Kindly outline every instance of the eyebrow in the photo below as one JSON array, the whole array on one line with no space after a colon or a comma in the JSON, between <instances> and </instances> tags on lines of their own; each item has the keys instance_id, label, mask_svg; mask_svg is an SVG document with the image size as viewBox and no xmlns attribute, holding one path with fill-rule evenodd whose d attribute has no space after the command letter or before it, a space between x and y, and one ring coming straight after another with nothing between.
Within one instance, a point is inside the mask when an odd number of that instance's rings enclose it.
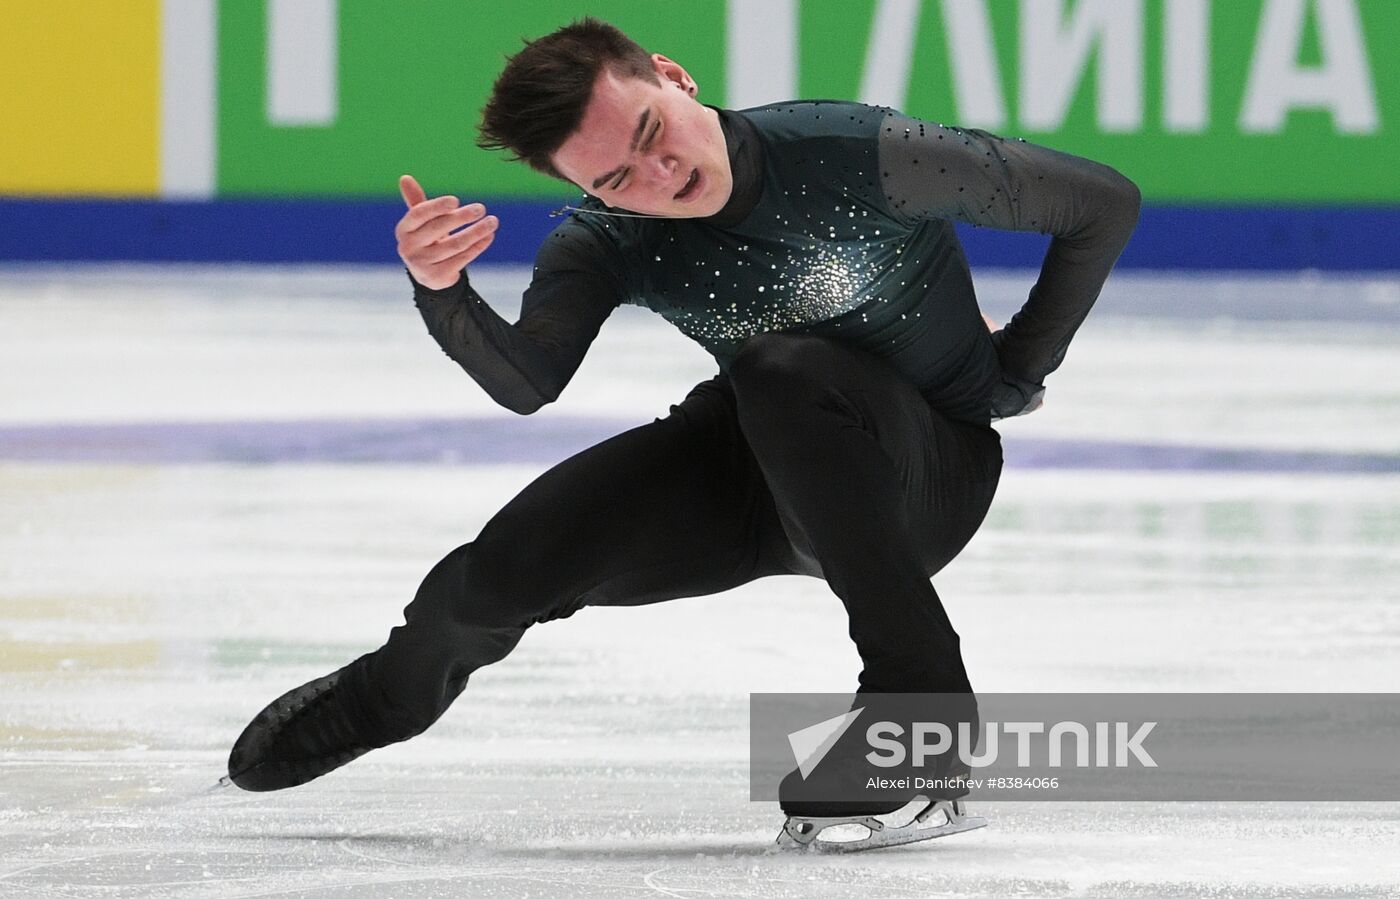
<instances>
[{"instance_id":1,"label":"eyebrow","mask_svg":"<svg viewBox=\"0 0 1400 899\"><path fill-rule=\"evenodd\" d=\"M631 139L628 152L635 150L647 125L651 111L649 106L641 114ZM593 189L597 189L617 175L625 166L619 166L595 179L592 184Z\"/></svg>"}]
</instances>

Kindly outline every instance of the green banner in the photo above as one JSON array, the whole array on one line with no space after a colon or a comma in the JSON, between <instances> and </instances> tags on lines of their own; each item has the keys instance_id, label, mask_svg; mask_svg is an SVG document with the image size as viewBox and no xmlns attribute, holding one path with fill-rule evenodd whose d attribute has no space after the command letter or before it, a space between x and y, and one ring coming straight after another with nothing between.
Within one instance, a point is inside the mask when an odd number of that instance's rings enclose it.
<instances>
[{"instance_id":1,"label":"green banner","mask_svg":"<svg viewBox=\"0 0 1400 899\"><path fill-rule=\"evenodd\" d=\"M925 0L921 3L857 0L694 0L679 5L637 0L505 4L462 0L421 0L394 4L364 0L302 0L304 5L223 0L218 17L217 186L220 195L391 196L399 173L414 172L430 191L485 197L557 196L568 189L474 147L477 115L506 56L532 38L586 13L612 21L647 47L683 63L700 84L702 101L739 106L796 96L853 99L892 104L913 115L1015 136L1108 162L1132 176L1156 203L1400 203L1400 60L1388 40L1400 33L1400 3L1395 0ZM305 9L320 6L320 17L307 21Z\"/></svg>"}]
</instances>

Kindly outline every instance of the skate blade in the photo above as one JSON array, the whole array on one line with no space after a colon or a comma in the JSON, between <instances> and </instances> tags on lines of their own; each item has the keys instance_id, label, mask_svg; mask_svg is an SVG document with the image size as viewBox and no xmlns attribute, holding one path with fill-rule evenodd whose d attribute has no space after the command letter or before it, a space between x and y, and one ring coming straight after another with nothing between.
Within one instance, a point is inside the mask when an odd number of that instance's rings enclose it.
<instances>
[{"instance_id":1,"label":"skate blade","mask_svg":"<svg viewBox=\"0 0 1400 899\"><path fill-rule=\"evenodd\" d=\"M809 851L831 853L856 852L920 842L974 830L987 826L985 817L966 816L960 802L932 801L905 825L893 825L874 817L854 818L847 817L825 818L790 817L777 838L776 849L780 851ZM942 819L944 823L929 824L930 819Z\"/></svg>"}]
</instances>

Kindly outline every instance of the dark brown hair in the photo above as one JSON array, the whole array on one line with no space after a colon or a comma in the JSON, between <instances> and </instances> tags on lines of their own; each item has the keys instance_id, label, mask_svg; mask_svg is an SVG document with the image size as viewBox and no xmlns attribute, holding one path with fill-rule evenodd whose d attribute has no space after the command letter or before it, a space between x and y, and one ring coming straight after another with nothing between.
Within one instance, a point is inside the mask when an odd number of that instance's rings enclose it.
<instances>
[{"instance_id":1,"label":"dark brown hair","mask_svg":"<svg viewBox=\"0 0 1400 899\"><path fill-rule=\"evenodd\" d=\"M510 58L496 81L482 115L477 145L487 150L508 150L513 160L522 161L538 171L566 181L549 159L579 126L598 75L605 67L616 76L657 80L649 53L613 25L588 17L525 44L522 50Z\"/></svg>"}]
</instances>

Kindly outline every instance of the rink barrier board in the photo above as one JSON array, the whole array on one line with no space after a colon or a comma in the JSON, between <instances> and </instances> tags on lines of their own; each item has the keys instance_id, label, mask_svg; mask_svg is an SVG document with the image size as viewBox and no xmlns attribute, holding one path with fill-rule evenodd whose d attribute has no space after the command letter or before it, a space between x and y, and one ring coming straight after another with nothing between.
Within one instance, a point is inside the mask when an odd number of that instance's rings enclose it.
<instances>
[{"instance_id":1,"label":"rink barrier board","mask_svg":"<svg viewBox=\"0 0 1400 899\"><path fill-rule=\"evenodd\" d=\"M391 263L396 261L393 227L404 209L400 202L335 199L234 199L207 201L0 198L0 262L89 261L256 263ZM1400 206L1359 207L1147 206L1119 268L1170 270L1269 270L1400 271ZM545 237L562 220L549 214L563 202L487 202L502 223L488 257L494 263L528 263ZM972 264L1012 268L1040 266L1047 237L958 226Z\"/></svg>"},{"instance_id":2,"label":"rink barrier board","mask_svg":"<svg viewBox=\"0 0 1400 899\"><path fill-rule=\"evenodd\" d=\"M1390 50L1400 29L1400 4L1390 0L923 0L891 4L872 0L692 0L679 15L674 5L641 0L545 0L493 6L489 17L462 0L421 0L412 4L300 0L48 0L8 4L0 40L0 195L190 199L249 197L372 197L391 190L399 172L413 172L431 194L473 184L480 195L540 201L558 194L558 183L473 145L473 127L506 55L517 51L523 35L540 35L585 12L616 22L642 43L685 62L705 101L737 109L798 97L862 100L893 106L919 118L990 131L1104 162L1133 178L1153 204L1400 205L1400 57Z\"/></svg>"}]
</instances>

